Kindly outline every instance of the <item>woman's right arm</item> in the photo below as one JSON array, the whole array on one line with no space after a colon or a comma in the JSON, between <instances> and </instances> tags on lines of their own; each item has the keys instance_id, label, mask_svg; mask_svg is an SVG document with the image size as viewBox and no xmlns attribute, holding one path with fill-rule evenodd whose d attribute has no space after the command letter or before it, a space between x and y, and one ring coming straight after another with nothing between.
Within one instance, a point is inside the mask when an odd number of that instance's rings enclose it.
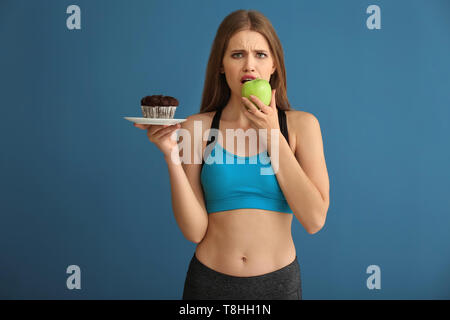
<instances>
[{"instance_id":1,"label":"woman's right arm","mask_svg":"<svg viewBox=\"0 0 450 320\"><path fill-rule=\"evenodd\" d=\"M187 159L190 163L181 163L181 161L176 141L169 139L177 128L176 126L171 126L167 128L152 128L144 125L134 125L142 129L148 128L148 136L151 142L154 142L163 153L168 167L171 189L172 207L176 221L184 236L188 240L195 243L199 243L203 238L206 232L208 224L208 215L204 203L203 193L200 181L200 175L201 165L194 163L194 140L202 137L194 137L193 132L193 118L192 116L180 125L189 132L191 139L191 146L184 145L183 148L190 147L191 159Z\"/></svg>"}]
</instances>

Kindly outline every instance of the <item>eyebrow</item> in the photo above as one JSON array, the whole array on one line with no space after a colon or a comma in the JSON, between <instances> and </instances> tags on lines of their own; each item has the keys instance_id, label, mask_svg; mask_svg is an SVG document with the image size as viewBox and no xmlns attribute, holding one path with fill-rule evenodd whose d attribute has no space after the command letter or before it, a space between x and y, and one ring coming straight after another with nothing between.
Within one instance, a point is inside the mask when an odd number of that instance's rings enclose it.
<instances>
[{"instance_id":1,"label":"eyebrow","mask_svg":"<svg viewBox=\"0 0 450 320\"><path fill-rule=\"evenodd\" d=\"M235 50L231 50L231 52L242 52L242 51L246 52L246 50L244 49L233 49ZM269 51L262 49L257 49L252 51L257 52L263 52L267 53Z\"/></svg>"}]
</instances>

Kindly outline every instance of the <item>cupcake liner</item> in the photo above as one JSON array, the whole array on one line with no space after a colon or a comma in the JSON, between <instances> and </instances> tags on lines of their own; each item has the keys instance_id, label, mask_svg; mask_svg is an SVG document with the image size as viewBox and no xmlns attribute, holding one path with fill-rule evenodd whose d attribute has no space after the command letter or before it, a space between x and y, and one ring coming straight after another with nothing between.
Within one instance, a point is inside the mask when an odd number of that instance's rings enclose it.
<instances>
[{"instance_id":1,"label":"cupcake liner","mask_svg":"<svg viewBox=\"0 0 450 320\"><path fill-rule=\"evenodd\" d=\"M142 112L144 117L147 118L156 118L173 119L174 117L177 106L141 106Z\"/></svg>"}]
</instances>

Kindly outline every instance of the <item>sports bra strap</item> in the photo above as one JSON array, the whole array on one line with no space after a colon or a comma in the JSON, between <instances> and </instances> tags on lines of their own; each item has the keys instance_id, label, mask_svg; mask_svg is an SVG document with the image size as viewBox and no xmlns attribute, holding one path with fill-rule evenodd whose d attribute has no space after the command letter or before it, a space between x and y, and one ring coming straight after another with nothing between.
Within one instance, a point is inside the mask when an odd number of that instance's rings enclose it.
<instances>
[{"instance_id":1,"label":"sports bra strap","mask_svg":"<svg viewBox=\"0 0 450 320\"><path fill-rule=\"evenodd\" d=\"M280 129L288 144L289 144L288 130L287 125L286 115L285 111L278 108L278 118ZM220 119L223 108L219 108L216 112L213 118L211 126L211 129L217 129L218 131L219 127ZM215 136L210 132L206 146L215 141ZM203 156L202 161L202 167L205 162L204 161L205 156Z\"/></svg>"},{"instance_id":2,"label":"sports bra strap","mask_svg":"<svg viewBox=\"0 0 450 320\"><path fill-rule=\"evenodd\" d=\"M217 129L218 131L219 127L220 119L223 108L221 108L217 110L213 118L212 124L211 125L211 129ZM207 146L211 143L214 142L216 137L210 132L209 136L206 147Z\"/></svg>"},{"instance_id":3,"label":"sports bra strap","mask_svg":"<svg viewBox=\"0 0 450 320\"><path fill-rule=\"evenodd\" d=\"M278 116L280 129L288 144L289 146L289 138L288 134L287 121L286 114L284 110L278 109Z\"/></svg>"}]
</instances>

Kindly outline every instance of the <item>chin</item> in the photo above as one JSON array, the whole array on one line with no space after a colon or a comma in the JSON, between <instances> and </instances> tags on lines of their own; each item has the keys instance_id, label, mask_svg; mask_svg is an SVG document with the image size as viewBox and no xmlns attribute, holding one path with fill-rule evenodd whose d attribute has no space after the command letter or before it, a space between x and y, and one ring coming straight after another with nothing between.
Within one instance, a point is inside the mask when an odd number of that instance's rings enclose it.
<instances>
[{"instance_id":1,"label":"chin","mask_svg":"<svg viewBox=\"0 0 450 320\"><path fill-rule=\"evenodd\" d=\"M230 88L230 95L233 96L233 95L239 97L241 97L241 93L242 89L240 85L239 87L235 88L234 90Z\"/></svg>"}]
</instances>

